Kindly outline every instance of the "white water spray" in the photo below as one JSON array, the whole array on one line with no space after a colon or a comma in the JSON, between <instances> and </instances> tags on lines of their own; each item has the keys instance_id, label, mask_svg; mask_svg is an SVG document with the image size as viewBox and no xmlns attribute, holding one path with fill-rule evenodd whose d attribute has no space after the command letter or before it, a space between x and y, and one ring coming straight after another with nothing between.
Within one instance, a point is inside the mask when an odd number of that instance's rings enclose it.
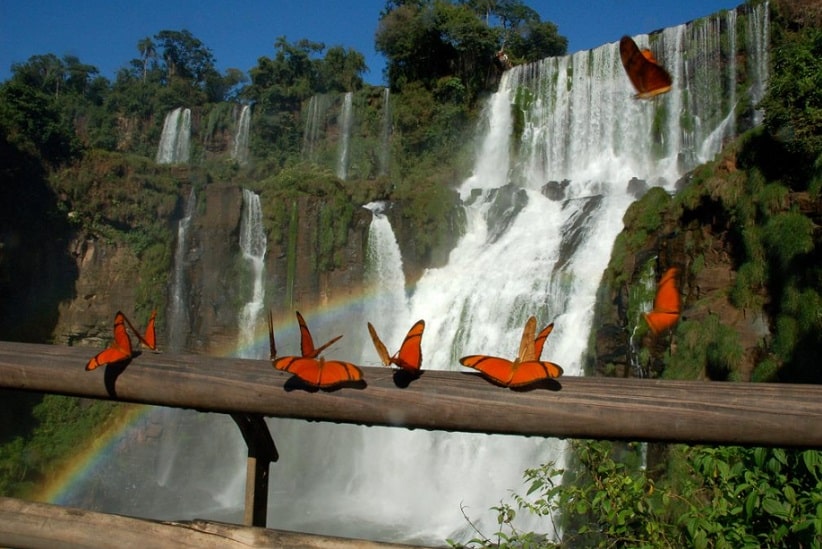
<instances>
[{"instance_id":1,"label":"white water spray","mask_svg":"<svg viewBox=\"0 0 822 549\"><path fill-rule=\"evenodd\" d=\"M252 348L255 338L256 329L264 303L265 294L263 280L264 261L267 245L267 241L262 221L262 212L259 195L247 189L243 189L243 210L240 228L240 246L243 256L250 268L252 287L250 299L243 307L239 316L239 341L240 357L245 358L256 358L256 354Z\"/></svg>"},{"instance_id":2,"label":"white water spray","mask_svg":"<svg viewBox=\"0 0 822 549\"><path fill-rule=\"evenodd\" d=\"M390 140L392 124L391 123L390 96L390 88L386 87L383 93L382 125L380 139L380 147L378 171L378 175L387 175L389 166L390 154Z\"/></svg>"},{"instance_id":3,"label":"white water spray","mask_svg":"<svg viewBox=\"0 0 822 549\"><path fill-rule=\"evenodd\" d=\"M196 198L193 186L185 203L184 217L178 222L177 239L174 257L174 272L171 293L171 302L169 310L169 349L173 352L181 352L185 349L187 337L191 330L190 322L188 314L186 294L187 290L185 276L187 264L188 242L188 234L196 204Z\"/></svg>"},{"instance_id":4,"label":"white water spray","mask_svg":"<svg viewBox=\"0 0 822 549\"><path fill-rule=\"evenodd\" d=\"M166 115L155 161L159 164L170 164L185 163L189 161L190 153L191 113L189 108L185 109L178 107Z\"/></svg>"},{"instance_id":5,"label":"white water spray","mask_svg":"<svg viewBox=\"0 0 822 549\"><path fill-rule=\"evenodd\" d=\"M347 92L344 96L342 110L338 122L340 133L340 140L338 148L338 158L336 176L343 180L347 178L349 162L350 148L350 137L353 117L352 113L353 109L352 103L353 97L353 92Z\"/></svg>"},{"instance_id":6,"label":"white water spray","mask_svg":"<svg viewBox=\"0 0 822 549\"><path fill-rule=\"evenodd\" d=\"M390 223L384 212L387 206L386 202L373 202L363 206L371 211L373 216L369 229L366 257L366 276L367 292L370 297L366 302L363 313L366 319L374 325L384 341L394 341L397 337L401 338L402 327L397 322L397 316L403 319L409 317L408 304L405 292L405 280L400 249ZM370 344L363 347L363 364L373 360L374 351Z\"/></svg>"},{"instance_id":7,"label":"white water spray","mask_svg":"<svg viewBox=\"0 0 822 549\"><path fill-rule=\"evenodd\" d=\"M249 148L249 140L251 116L251 107L248 105L242 105L237 124L231 156L235 160L242 166L248 164Z\"/></svg>"}]
</instances>

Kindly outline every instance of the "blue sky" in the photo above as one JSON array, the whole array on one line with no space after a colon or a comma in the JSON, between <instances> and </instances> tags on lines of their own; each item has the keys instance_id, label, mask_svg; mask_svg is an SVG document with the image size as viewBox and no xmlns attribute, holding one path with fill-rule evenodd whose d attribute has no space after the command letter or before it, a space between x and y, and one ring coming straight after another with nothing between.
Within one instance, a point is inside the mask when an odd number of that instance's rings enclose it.
<instances>
[{"instance_id":1,"label":"blue sky","mask_svg":"<svg viewBox=\"0 0 822 549\"><path fill-rule=\"evenodd\" d=\"M137 42L162 30L188 30L211 50L222 73L230 66L248 72L261 56L273 56L276 37L285 36L291 42L304 38L331 46L353 48L364 54L370 71L364 75L367 83L383 85L384 59L374 49L374 35L385 0L249 0L245 1L187 0L157 2L114 0L0 0L0 82L9 79L11 63L24 62L33 55L52 53L58 56L75 55L84 63L96 66L104 77L113 79L117 71L138 56ZM742 4L742 0L555 0L525 0L543 19L557 23L560 33L569 39L569 53L618 40L622 34L634 35L681 23Z\"/></svg>"}]
</instances>

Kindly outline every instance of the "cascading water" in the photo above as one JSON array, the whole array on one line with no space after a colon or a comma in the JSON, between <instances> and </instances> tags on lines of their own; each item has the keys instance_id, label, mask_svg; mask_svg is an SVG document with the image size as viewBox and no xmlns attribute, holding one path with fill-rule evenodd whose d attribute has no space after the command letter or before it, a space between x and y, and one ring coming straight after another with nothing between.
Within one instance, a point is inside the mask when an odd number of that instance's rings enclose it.
<instances>
[{"instance_id":1,"label":"cascading water","mask_svg":"<svg viewBox=\"0 0 822 549\"><path fill-rule=\"evenodd\" d=\"M157 164L172 164L188 162L190 155L190 137L191 113L190 109L178 107L166 115L156 158Z\"/></svg>"},{"instance_id":2,"label":"cascading water","mask_svg":"<svg viewBox=\"0 0 822 549\"><path fill-rule=\"evenodd\" d=\"M391 126L390 95L390 88L386 87L383 93L383 102L382 123L380 139L380 146L378 170L378 175L384 176L388 174L388 170L390 157L390 144Z\"/></svg>"},{"instance_id":3,"label":"cascading water","mask_svg":"<svg viewBox=\"0 0 822 549\"><path fill-rule=\"evenodd\" d=\"M187 307L185 271L187 266L188 240L188 233L196 204L196 198L193 186L185 203L184 216L178 223L177 240L174 257L174 271L171 292L171 301L168 314L169 336L169 351L181 353L186 347L187 337L191 330Z\"/></svg>"},{"instance_id":4,"label":"cascading water","mask_svg":"<svg viewBox=\"0 0 822 549\"><path fill-rule=\"evenodd\" d=\"M724 88L734 81L736 66L713 63L734 40L735 26L727 29L731 36L727 42L706 39L697 25L669 28L653 38L658 60L672 72L676 85L671 92L652 101L637 101L623 70L616 44L515 68L505 73L498 91L486 104L474 172L459 188L465 202L467 229L444 267L427 271L402 307L402 295L385 287L384 294L397 296L390 306L392 331L386 326L384 340L392 353L415 319L427 320L423 344L424 368L459 368L458 357L475 352L515 356L525 318L536 313L541 325L556 322L542 355L562 365L569 376L581 374L598 286L627 208L635 198L627 192L628 182L635 177L669 189L686 170L713 157L723 145L714 132L726 124L739 99ZM278 527L388 539L439 542L446 538L466 539L473 534L459 511L462 503L473 521L486 533L495 531L495 514L489 510L511 489L522 491L523 470L553 459L562 466L564 444L552 439L415 432L397 429L315 425L304 422L274 427L274 432L300 434L300 447L292 458L299 463L299 470L289 469L284 458L272 471L272 484L282 482L290 503L308 514L292 518L284 508L272 513ZM523 515L518 527L551 532L550 522ZM546 191L552 181L568 180L561 199ZM401 269L387 245L375 258ZM714 80L712 89L698 89L701 77ZM749 64L763 63L755 52L749 52ZM643 46L653 41L645 35L635 38ZM717 25L718 15L698 24ZM375 211L372 230L382 221ZM364 364L371 348L365 340Z\"/></svg>"},{"instance_id":5,"label":"cascading water","mask_svg":"<svg viewBox=\"0 0 822 549\"><path fill-rule=\"evenodd\" d=\"M363 206L372 212L372 220L369 229L366 257L366 284L371 297L365 305L363 313L367 320L372 323L383 337L387 337L386 341L393 341L402 329L396 322L397 315L405 316L409 313L405 289L405 281L400 248L390 223L384 212L387 206L386 202L373 202ZM373 349L366 344L363 354L363 362L373 360Z\"/></svg>"},{"instance_id":6,"label":"cascading water","mask_svg":"<svg viewBox=\"0 0 822 549\"><path fill-rule=\"evenodd\" d=\"M241 165L248 164L249 146L249 137L251 117L251 110L250 105L242 105L237 124L231 156L235 160Z\"/></svg>"},{"instance_id":7,"label":"cascading water","mask_svg":"<svg viewBox=\"0 0 822 549\"><path fill-rule=\"evenodd\" d=\"M714 62L735 57L728 44L746 44L746 67L767 67L767 7L753 7L730 16L721 14L636 39L640 46L651 44L658 59L674 76L674 90L651 101L637 101L622 68L616 44L514 68L504 74L498 90L489 100L482 117L474 167L459 189L465 204L466 230L444 267L427 270L409 296L398 286L403 266L387 219L374 204L369 242L368 271L376 296L362 309L393 353L410 324L421 318L427 322L422 344L425 369L457 369L459 357L473 352L515 356L525 317L535 313L541 325L556 322L542 356L563 366L568 376L581 373L598 286L627 207L635 198L625 190L633 177L670 190L684 171L716 155L728 130L737 126L730 113L735 110L752 112L757 80L763 84L768 74L733 76L742 66ZM497 530L496 515L491 509L513 489L523 494L522 471L553 459L562 464L563 442L552 439L432 432L279 419L268 420L281 459L270 466L269 527L386 540L441 544L448 537L464 541L475 535L461 513L461 503L472 521L487 535ZM140 501L153 501L151 517L203 517L236 520L241 514L245 454L241 436L229 421L210 425L208 439L233 450L233 456L208 454L197 439L177 448L179 466L171 466L163 492L153 500L141 493ZM360 337L363 365L379 363L363 327L345 331L346 339ZM550 533L550 522L522 513L517 517L517 527ZM715 25L726 16L728 40L715 40ZM732 81L754 82L750 94L734 93ZM748 33L743 41L735 39L737 27ZM161 506L172 489L176 499Z\"/></svg>"},{"instance_id":8,"label":"cascading water","mask_svg":"<svg viewBox=\"0 0 822 549\"><path fill-rule=\"evenodd\" d=\"M350 150L349 152L350 136L353 118L352 112L353 108L352 104L353 96L353 92L347 92L344 96L342 109L338 122L340 129L340 140L338 148L338 157L336 173L337 177L344 181L347 177Z\"/></svg>"},{"instance_id":9,"label":"cascading water","mask_svg":"<svg viewBox=\"0 0 822 549\"><path fill-rule=\"evenodd\" d=\"M249 266L251 274L251 293L249 301L243 306L239 316L239 346L242 358L257 358L257 353L251 348L255 340L256 329L264 303L265 294L263 281L264 259L267 245L267 241L262 220L262 212L259 195L247 189L243 189L243 210L240 227L240 248L244 258Z\"/></svg>"},{"instance_id":10,"label":"cascading water","mask_svg":"<svg viewBox=\"0 0 822 549\"><path fill-rule=\"evenodd\" d=\"M314 162L318 162L318 144L324 135L325 123L325 118L329 105L327 96L323 95L314 95L310 99L304 115L305 121L305 126L303 138L302 154L305 159Z\"/></svg>"}]
</instances>

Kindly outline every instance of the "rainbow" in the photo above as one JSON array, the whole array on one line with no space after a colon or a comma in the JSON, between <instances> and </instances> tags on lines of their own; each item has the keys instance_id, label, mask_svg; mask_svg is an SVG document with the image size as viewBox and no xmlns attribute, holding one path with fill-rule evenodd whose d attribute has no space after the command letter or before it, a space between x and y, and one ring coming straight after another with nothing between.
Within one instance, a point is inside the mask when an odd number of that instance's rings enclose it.
<instances>
[{"instance_id":1,"label":"rainbow","mask_svg":"<svg viewBox=\"0 0 822 549\"><path fill-rule=\"evenodd\" d=\"M129 429L138 423L156 408L147 405L129 404L124 404L125 410L121 413L116 415L104 429L96 436L89 439L84 447L60 464L54 472L28 495L28 499L55 504L65 504L75 487L81 484L98 468L98 464L114 454Z\"/></svg>"},{"instance_id":2,"label":"rainbow","mask_svg":"<svg viewBox=\"0 0 822 549\"><path fill-rule=\"evenodd\" d=\"M28 494L28 499L55 504L65 504L69 502L75 490L82 485L98 469L99 465L115 455L121 443L128 435L130 430L143 424L145 419L162 408L148 405L124 404L124 411L113 418L103 431L88 440L86 445L57 466L56 470ZM258 323L260 328L250 342L244 345L235 343L224 348L211 349L210 355L222 357L255 356L268 356L268 333L265 321ZM351 308L377 296L375 294L361 294L357 296L339 299L323 308L321 314L304 314L309 325L321 316L325 324L335 324L335 319L341 319ZM275 333L283 335L277 339L278 351L286 353L297 353L299 348L297 323L293 313L288 313L275 320ZM377 365L376 353L374 365ZM328 336L337 334L323 334Z\"/></svg>"}]
</instances>

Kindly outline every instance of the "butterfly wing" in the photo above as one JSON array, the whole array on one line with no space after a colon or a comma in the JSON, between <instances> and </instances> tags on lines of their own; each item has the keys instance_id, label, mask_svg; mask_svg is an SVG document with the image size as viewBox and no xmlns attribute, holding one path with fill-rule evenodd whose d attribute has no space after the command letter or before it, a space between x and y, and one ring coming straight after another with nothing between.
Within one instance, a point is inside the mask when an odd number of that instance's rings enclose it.
<instances>
[{"instance_id":1,"label":"butterfly wing","mask_svg":"<svg viewBox=\"0 0 822 549\"><path fill-rule=\"evenodd\" d=\"M358 367L350 363L339 361L326 361L322 358L288 356L275 359L273 364L276 369L288 372L298 377L303 381L311 386L324 388L351 381L357 381L362 379L362 372Z\"/></svg>"},{"instance_id":2,"label":"butterfly wing","mask_svg":"<svg viewBox=\"0 0 822 549\"><path fill-rule=\"evenodd\" d=\"M650 50L640 51L634 40L627 36L623 36L620 41L620 54L624 69L632 84L637 91L636 98L647 99L668 92L672 86L672 80L670 75L662 66L657 63Z\"/></svg>"},{"instance_id":3,"label":"butterfly wing","mask_svg":"<svg viewBox=\"0 0 822 549\"><path fill-rule=\"evenodd\" d=\"M533 360L514 364L511 377L507 385L511 387L519 387L531 384L538 381L549 378L555 378L561 376L563 371L559 365L546 361Z\"/></svg>"},{"instance_id":4,"label":"butterfly wing","mask_svg":"<svg viewBox=\"0 0 822 549\"><path fill-rule=\"evenodd\" d=\"M476 369L488 378L500 384L507 386L509 385L514 374L514 365L512 361L502 358L485 355L470 355L461 358L460 363L465 366Z\"/></svg>"},{"instance_id":5,"label":"butterfly wing","mask_svg":"<svg viewBox=\"0 0 822 549\"><path fill-rule=\"evenodd\" d=\"M132 356L132 350L131 341L126 330L125 324L127 320L124 314L118 311L115 316L114 327L114 340L110 346L93 357L87 364L85 368L88 371L96 369L98 367L119 362L126 360Z\"/></svg>"},{"instance_id":6,"label":"butterfly wing","mask_svg":"<svg viewBox=\"0 0 822 549\"><path fill-rule=\"evenodd\" d=\"M681 297L677 286L676 279L678 272L678 268L672 267L667 270L658 284L657 292L654 301L653 310L645 315L646 320L653 333L657 334L674 326L679 318L681 310Z\"/></svg>"},{"instance_id":7,"label":"butterfly wing","mask_svg":"<svg viewBox=\"0 0 822 549\"><path fill-rule=\"evenodd\" d=\"M273 319L271 311L269 309L268 318L269 345L270 349L270 360L274 360L276 357L276 344L274 335L273 324Z\"/></svg>"},{"instance_id":8,"label":"butterfly wing","mask_svg":"<svg viewBox=\"0 0 822 549\"><path fill-rule=\"evenodd\" d=\"M519 350L517 357L518 361L530 361L536 359L535 334L536 332L536 320L535 316L532 316L527 319L523 332Z\"/></svg>"},{"instance_id":9,"label":"butterfly wing","mask_svg":"<svg viewBox=\"0 0 822 549\"><path fill-rule=\"evenodd\" d=\"M370 336L379 356L381 361L385 366L389 366L391 363L391 358L385 346L378 336L375 329L371 323L367 323Z\"/></svg>"},{"instance_id":10,"label":"butterfly wing","mask_svg":"<svg viewBox=\"0 0 822 549\"><path fill-rule=\"evenodd\" d=\"M362 380L363 376L362 372L356 365L347 362L334 360L326 361L321 356L318 360L322 363L318 385L321 387L328 387L348 382L358 381Z\"/></svg>"},{"instance_id":11,"label":"butterfly wing","mask_svg":"<svg viewBox=\"0 0 822 549\"><path fill-rule=\"evenodd\" d=\"M540 358L544 344L547 338L553 330L554 325L555 324L551 323L538 333L534 341L535 351L535 359L538 360Z\"/></svg>"},{"instance_id":12,"label":"butterfly wing","mask_svg":"<svg viewBox=\"0 0 822 549\"><path fill-rule=\"evenodd\" d=\"M156 311L153 311L151 315L146 328L145 335L141 337L138 332L138 339L151 350L156 350L156 331L155 327L156 315Z\"/></svg>"},{"instance_id":13,"label":"butterfly wing","mask_svg":"<svg viewBox=\"0 0 822 549\"><path fill-rule=\"evenodd\" d=\"M123 316L125 322L141 343L152 350L156 350L156 332L155 327L156 311L153 311L147 325L145 335L141 335L139 331L134 326L127 317Z\"/></svg>"},{"instance_id":14,"label":"butterfly wing","mask_svg":"<svg viewBox=\"0 0 822 549\"><path fill-rule=\"evenodd\" d=\"M300 329L301 337L301 352L304 357L315 358L323 351L342 337L342 335L333 338L318 348L314 347L313 339L305 321L300 313L296 312Z\"/></svg>"},{"instance_id":15,"label":"butterfly wing","mask_svg":"<svg viewBox=\"0 0 822 549\"><path fill-rule=\"evenodd\" d=\"M424 320L418 320L412 327L407 334L397 354L389 360L404 370L420 370L422 361L421 341L424 330L425 324Z\"/></svg>"},{"instance_id":16,"label":"butterfly wing","mask_svg":"<svg viewBox=\"0 0 822 549\"><path fill-rule=\"evenodd\" d=\"M304 319L301 314L297 310L296 314L299 326L301 339L301 353L303 357L316 357L317 355L311 334Z\"/></svg>"}]
</instances>

